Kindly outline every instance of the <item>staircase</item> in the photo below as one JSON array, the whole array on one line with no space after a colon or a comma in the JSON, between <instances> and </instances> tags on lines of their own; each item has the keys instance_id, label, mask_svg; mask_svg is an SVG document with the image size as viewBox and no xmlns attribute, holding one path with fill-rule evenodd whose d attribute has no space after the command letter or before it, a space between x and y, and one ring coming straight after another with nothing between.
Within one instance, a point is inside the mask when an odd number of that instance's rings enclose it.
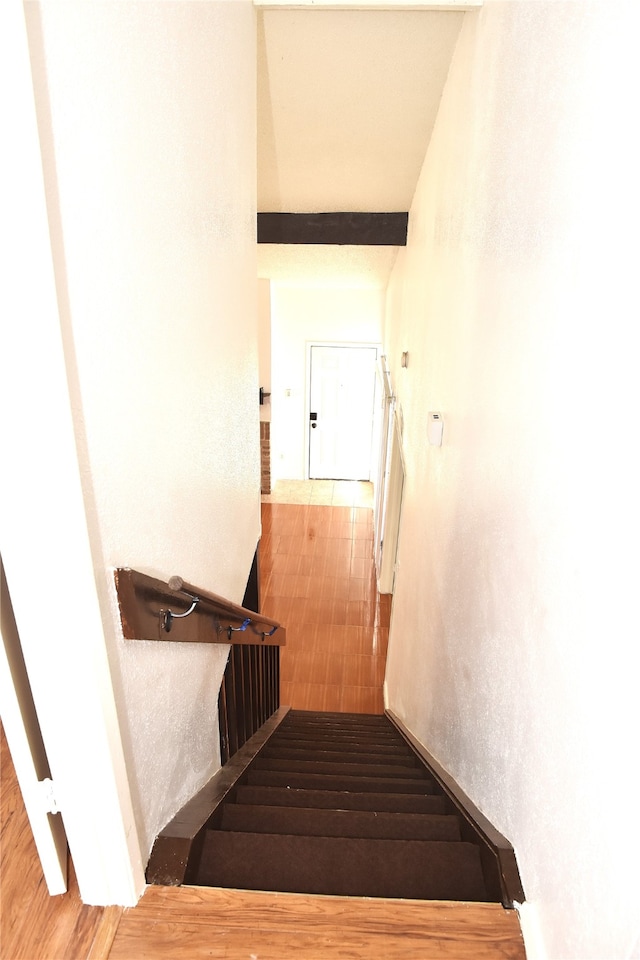
<instances>
[{"instance_id":1,"label":"staircase","mask_svg":"<svg viewBox=\"0 0 640 960\"><path fill-rule=\"evenodd\" d=\"M461 838L461 818L448 812L451 808L434 778L385 716L290 711L220 807L204 837L199 861L192 883L206 886L347 896L479 901L495 899L487 894L479 846Z\"/></svg>"}]
</instances>

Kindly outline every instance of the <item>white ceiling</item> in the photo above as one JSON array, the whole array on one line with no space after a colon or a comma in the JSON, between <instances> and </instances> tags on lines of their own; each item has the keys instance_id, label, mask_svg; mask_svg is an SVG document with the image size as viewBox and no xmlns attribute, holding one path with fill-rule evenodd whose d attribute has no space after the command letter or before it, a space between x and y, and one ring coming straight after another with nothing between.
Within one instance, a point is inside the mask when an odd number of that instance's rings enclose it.
<instances>
[{"instance_id":1,"label":"white ceiling","mask_svg":"<svg viewBox=\"0 0 640 960\"><path fill-rule=\"evenodd\" d=\"M334 10L313 8L304 10L258 10L258 210L264 212L388 212L409 210L464 13L459 11ZM311 248L259 245L259 275L280 279L347 278L351 270L356 282L385 283L396 253L388 248Z\"/></svg>"}]
</instances>

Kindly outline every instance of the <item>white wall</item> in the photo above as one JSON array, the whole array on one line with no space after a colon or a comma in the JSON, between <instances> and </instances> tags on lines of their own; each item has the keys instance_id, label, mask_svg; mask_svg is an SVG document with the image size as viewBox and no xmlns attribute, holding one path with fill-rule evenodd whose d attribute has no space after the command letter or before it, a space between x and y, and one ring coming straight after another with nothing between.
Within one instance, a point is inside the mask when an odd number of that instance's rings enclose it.
<instances>
[{"instance_id":1,"label":"white wall","mask_svg":"<svg viewBox=\"0 0 640 960\"><path fill-rule=\"evenodd\" d=\"M637 43L640 14L635 4L487 3L479 13L467 14L410 215L409 243L398 259L389 290L385 343L404 416L404 449L407 471L386 683L390 705L514 844L529 905L523 915L529 957L563 959L640 957L638 835L631 825L637 792L638 540L638 425L637 322L638 142L633 122L640 79ZM439 410L445 419L442 448L426 445L426 411ZM400 370L400 351L410 351L409 369Z\"/></svg>"},{"instance_id":2,"label":"white wall","mask_svg":"<svg viewBox=\"0 0 640 960\"><path fill-rule=\"evenodd\" d=\"M305 461L307 366L307 345L312 341L345 343L352 342L380 343L384 308L384 290L378 286L354 286L271 281L272 391L271 462L273 483L279 479L304 479L308 472L308 465Z\"/></svg>"},{"instance_id":3,"label":"white wall","mask_svg":"<svg viewBox=\"0 0 640 960\"><path fill-rule=\"evenodd\" d=\"M143 855L149 851L157 831L218 766L217 695L228 647L124 642L120 637L111 581L114 566L129 566L166 579L174 573L236 601L241 600L259 533L259 460L255 224L255 22L250 1L230 3L47 3L27 6L55 265L68 371L97 582L102 601L119 716Z\"/></svg>"}]
</instances>

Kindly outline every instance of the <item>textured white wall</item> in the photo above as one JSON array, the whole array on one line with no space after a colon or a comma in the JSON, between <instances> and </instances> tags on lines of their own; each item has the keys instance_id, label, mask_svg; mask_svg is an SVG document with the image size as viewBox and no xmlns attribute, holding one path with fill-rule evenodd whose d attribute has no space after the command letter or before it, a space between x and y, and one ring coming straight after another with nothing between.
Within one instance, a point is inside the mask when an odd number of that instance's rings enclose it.
<instances>
[{"instance_id":1,"label":"textured white wall","mask_svg":"<svg viewBox=\"0 0 640 960\"><path fill-rule=\"evenodd\" d=\"M307 346L310 341L379 343L382 335L382 320L384 309L384 290L379 286L317 285L271 281L272 315L272 397L271 458L273 483L279 479L304 479L308 470L305 453L307 371Z\"/></svg>"},{"instance_id":2,"label":"textured white wall","mask_svg":"<svg viewBox=\"0 0 640 960\"><path fill-rule=\"evenodd\" d=\"M228 647L126 643L117 636L111 568L127 565L166 579L174 573L237 601L241 600L259 533L259 467L255 223L255 15L249 0L231 3L27 3L64 339L97 576L111 638L110 659L142 850L148 851L158 830L218 766L217 695Z\"/></svg>"},{"instance_id":3,"label":"textured white wall","mask_svg":"<svg viewBox=\"0 0 640 960\"><path fill-rule=\"evenodd\" d=\"M480 13L467 13L411 212L409 246L398 257L389 292L385 343L404 416L404 449L407 471L387 675L389 705L439 758L489 817L514 842L529 906L523 915L529 956L563 959L640 957L638 835L630 826L637 793L637 696L639 484L637 347L638 295L635 234L640 215L637 174L640 158L633 122L640 79L637 42L640 14L635 4L487 3ZM442 448L426 445L426 411L439 410L445 419ZM400 351L410 351L409 369L400 369Z\"/></svg>"}]
</instances>

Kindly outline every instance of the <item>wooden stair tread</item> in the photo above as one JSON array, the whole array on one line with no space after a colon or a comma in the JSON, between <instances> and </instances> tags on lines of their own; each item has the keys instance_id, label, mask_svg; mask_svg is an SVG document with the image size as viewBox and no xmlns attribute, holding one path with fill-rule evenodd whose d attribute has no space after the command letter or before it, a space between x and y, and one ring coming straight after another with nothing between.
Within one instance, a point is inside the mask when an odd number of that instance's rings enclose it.
<instances>
[{"instance_id":1,"label":"wooden stair tread","mask_svg":"<svg viewBox=\"0 0 640 960\"><path fill-rule=\"evenodd\" d=\"M427 780L427 775L423 768L415 766L400 766L395 764L381 763L370 763L367 757L346 761L326 761L313 758L291 760L274 757L265 757L261 754L253 768L257 770L286 771L307 774L316 774L338 776L361 777L369 776L373 777L398 778L413 780Z\"/></svg>"},{"instance_id":2,"label":"wooden stair tread","mask_svg":"<svg viewBox=\"0 0 640 960\"><path fill-rule=\"evenodd\" d=\"M401 740L394 731L375 730L369 731L358 731L354 728L313 728L305 727L301 728L296 726L287 728L279 733L280 738L295 738L307 741L328 740L332 742L357 742L365 744L372 744L379 743L383 745L388 744L402 746Z\"/></svg>"},{"instance_id":3,"label":"wooden stair tread","mask_svg":"<svg viewBox=\"0 0 640 960\"><path fill-rule=\"evenodd\" d=\"M357 721L353 719L328 720L314 719L305 720L293 717L289 714L282 724L282 730L288 730L295 729L319 732L326 731L355 731L364 735L368 733L387 735L398 735L396 731L385 722L386 718L380 717L370 721Z\"/></svg>"},{"instance_id":4,"label":"wooden stair tread","mask_svg":"<svg viewBox=\"0 0 640 960\"><path fill-rule=\"evenodd\" d=\"M356 730L360 733L372 732L395 733L385 722L385 717L379 717L368 720L364 719L358 720L347 717L331 719L304 719L289 715L283 722L283 730L292 728L314 730Z\"/></svg>"},{"instance_id":5,"label":"wooden stair tread","mask_svg":"<svg viewBox=\"0 0 640 960\"><path fill-rule=\"evenodd\" d=\"M315 751L320 750L342 752L394 754L400 756L412 756L406 745L400 744L391 738L387 739L364 740L356 736L352 737L319 738L313 737L306 739L302 738L298 735L290 738L283 735L277 738L276 742L268 749L287 749L310 750Z\"/></svg>"},{"instance_id":6,"label":"wooden stair tread","mask_svg":"<svg viewBox=\"0 0 640 960\"><path fill-rule=\"evenodd\" d=\"M339 792L324 790L268 786L240 785L236 791L236 802L260 805L294 806L298 807L305 806L317 809L348 809L371 810L381 812L388 811L443 814L445 810L445 800L439 795L403 794L367 792Z\"/></svg>"},{"instance_id":7,"label":"wooden stair tread","mask_svg":"<svg viewBox=\"0 0 640 960\"><path fill-rule=\"evenodd\" d=\"M398 777L364 777L341 775L329 775L271 770L251 769L247 777L247 782L252 785L269 786L279 786L343 791L411 793L426 794L437 792L435 784L431 779L413 779Z\"/></svg>"},{"instance_id":8,"label":"wooden stair tread","mask_svg":"<svg viewBox=\"0 0 640 960\"><path fill-rule=\"evenodd\" d=\"M221 825L221 829L236 832L276 833L315 836L416 840L460 840L459 822L457 816L350 810L320 809L307 807L263 806L243 804L225 804Z\"/></svg>"},{"instance_id":9,"label":"wooden stair tread","mask_svg":"<svg viewBox=\"0 0 640 960\"><path fill-rule=\"evenodd\" d=\"M358 755L362 754L363 750L361 741L354 737L347 741L339 741L323 739L303 740L283 736L278 737L273 746L269 744L264 751L290 751L301 752L307 755L311 752L334 752L342 754L354 753ZM406 744L400 746L394 742L390 743L367 744L367 755L382 756L396 756L415 761L415 757Z\"/></svg>"},{"instance_id":10,"label":"wooden stair tread","mask_svg":"<svg viewBox=\"0 0 640 960\"><path fill-rule=\"evenodd\" d=\"M327 711L328 712L298 710L292 709L288 714L285 722L289 724L310 722L328 725L334 723L347 725L351 724L359 727L368 726L380 726L384 727L388 724L383 714L374 714Z\"/></svg>"},{"instance_id":11,"label":"wooden stair tread","mask_svg":"<svg viewBox=\"0 0 640 960\"><path fill-rule=\"evenodd\" d=\"M481 901L486 897L478 847L465 842L382 840L297 836L218 831L207 831L196 882L211 885L236 887L247 889L336 895Z\"/></svg>"},{"instance_id":12,"label":"wooden stair tread","mask_svg":"<svg viewBox=\"0 0 640 960\"><path fill-rule=\"evenodd\" d=\"M281 726L283 732L297 731L305 734L330 735L342 733L346 735L356 733L362 737L370 736L397 737L397 731L387 723L385 717L376 717L368 720L342 719L332 719L328 720L316 719L302 719L293 717L289 714Z\"/></svg>"}]
</instances>

